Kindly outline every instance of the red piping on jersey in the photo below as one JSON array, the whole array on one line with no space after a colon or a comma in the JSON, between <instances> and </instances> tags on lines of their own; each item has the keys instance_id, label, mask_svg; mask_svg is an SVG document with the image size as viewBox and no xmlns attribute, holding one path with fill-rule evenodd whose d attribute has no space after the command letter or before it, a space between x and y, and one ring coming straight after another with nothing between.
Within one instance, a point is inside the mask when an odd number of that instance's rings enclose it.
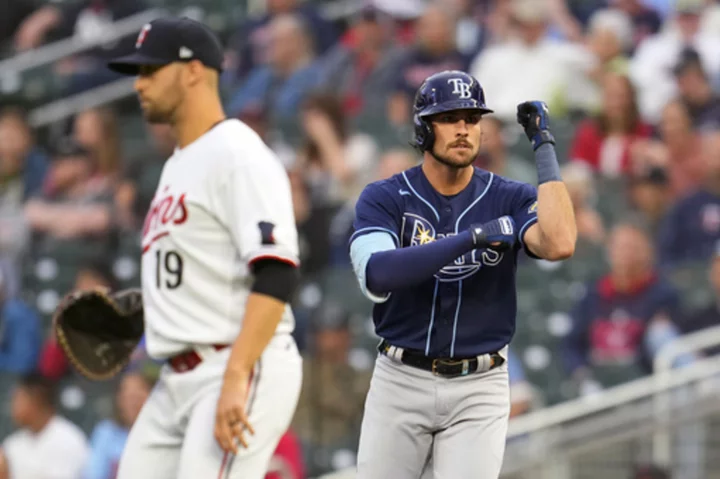
<instances>
[{"instance_id":1,"label":"red piping on jersey","mask_svg":"<svg viewBox=\"0 0 720 479\"><path fill-rule=\"evenodd\" d=\"M145 245L143 246L142 250L142 254L146 253L149 250L153 243L162 238L170 234L169 233L168 231L164 231L157 234Z\"/></svg>"},{"instance_id":2,"label":"red piping on jersey","mask_svg":"<svg viewBox=\"0 0 720 479\"><path fill-rule=\"evenodd\" d=\"M222 479L223 473L228 460L229 454L228 452L225 452L223 458L219 472L217 477L218 479Z\"/></svg>"},{"instance_id":3,"label":"red piping on jersey","mask_svg":"<svg viewBox=\"0 0 720 479\"><path fill-rule=\"evenodd\" d=\"M279 261L290 265L294 267L298 267L298 264L294 261L288 258L283 257L275 255L268 254L264 254L256 257L249 261L249 265L252 266L256 262L260 260L264 260L269 259Z\"/></svg>"}]
</instances>

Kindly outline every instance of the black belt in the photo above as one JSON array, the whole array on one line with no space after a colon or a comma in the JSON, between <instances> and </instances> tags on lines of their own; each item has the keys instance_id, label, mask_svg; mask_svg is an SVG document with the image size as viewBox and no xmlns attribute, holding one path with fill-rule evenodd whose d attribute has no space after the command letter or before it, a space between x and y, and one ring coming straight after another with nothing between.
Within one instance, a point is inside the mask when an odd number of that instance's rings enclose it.
<instances>
[{"instance_id":1,"label":"black belt","mask_svg":"<svg viewBox=\"0 0 720 479\"><path fill-rule=\"evenodd\" d=\"M403 349L398 360L403 364L431 372L435 375L448 378L463 376L476 372L481 365L481 361L477 357L461 358L431 358L416 350ZM487 353L490 364L483 363L483 367L488 371L496 368L504 364L505 360L498 352ZM378 350L380 353L390 357L394 357L392 352L393 346L385 340L382 340L378 346Z\"/></svg>"}]
</instances>

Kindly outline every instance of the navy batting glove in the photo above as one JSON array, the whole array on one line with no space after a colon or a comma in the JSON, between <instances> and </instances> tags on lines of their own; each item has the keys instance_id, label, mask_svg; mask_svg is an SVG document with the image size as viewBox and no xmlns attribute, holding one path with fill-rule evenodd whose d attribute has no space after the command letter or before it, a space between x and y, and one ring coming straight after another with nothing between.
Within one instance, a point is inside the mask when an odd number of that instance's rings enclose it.
<instances>
[{"instance_id":1,"label":"navy batting glove","mask_svg":"<svg viewBox=\"0 0 720 479\"><path fill-rule=\"evenodd\" d=\"M555 144L555 140L552 134L549 130L550 125L549 110L545 102L539 101L532 101L519 104L517 108L517 121L524 129L527 136L531 142L533 150L537 150L542 144L548 143Z\"/></svg>"},{"instance_id":2,"label":"navy batting glove","mask_svg":"<svg viewBox=\"0 0 720 479\"><path fill-rule=\"evenodd\" d=\"M473 238L473 242L475 249L482 248L491 248L497 251L503 251L513 247L516 240L516 231L514 220L509 216L504 216L481 225L472 225L470 229Z\"/></svg>"}]
</instances>

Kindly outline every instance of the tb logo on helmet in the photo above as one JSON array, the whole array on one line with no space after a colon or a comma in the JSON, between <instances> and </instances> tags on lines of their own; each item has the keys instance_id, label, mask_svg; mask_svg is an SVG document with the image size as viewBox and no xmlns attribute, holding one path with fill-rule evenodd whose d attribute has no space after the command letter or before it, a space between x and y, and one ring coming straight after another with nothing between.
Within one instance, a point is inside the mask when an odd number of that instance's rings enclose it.
<instances>
[{"instance_id":1,"label":"tb logo on helmet","mask_svg":"<svg viewBox=\"0 0 720 479\"><path fill-rule=\"evenodd\" d=\"M471 84L465 82L460 78L452 78L447 81L453 85L453 89L452 93L458 95L458 98L463 99L467 99L471 98L471 89L470 91Z\"/></svg>"}]
</instances>

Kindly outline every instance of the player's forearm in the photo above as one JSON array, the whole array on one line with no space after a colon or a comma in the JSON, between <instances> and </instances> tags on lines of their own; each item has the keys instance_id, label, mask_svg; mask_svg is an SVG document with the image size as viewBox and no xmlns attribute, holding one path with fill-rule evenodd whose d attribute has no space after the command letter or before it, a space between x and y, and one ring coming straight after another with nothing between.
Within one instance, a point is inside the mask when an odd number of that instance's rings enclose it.
<instances>
[{"instance_id":1,"label":"player's forearm","mask_svg":"<svg viewBox=\"0 0 720 479\"><path fill-rule=\"evenodd\" d=\"M268 295L252 292L248 297L241 332L233 345L225 376L248 376L275 333L277 327L285 311L286 303Z\"/></svg>"},{"instance_id":2,"label":"player's forearm","mask_svg":"<svg viewBox=\"0 0 720 479\"><path fill-rule=\"evenodd\" d=\"M572 202L564 182L560 180L548 181L543 181L541 169L543 165L557 163L554 146L550 144L544 144L538 148L535 154L539 169L540 184L538 188L538 225L541 239L536 247L541 251L534 251L538 256L550 260L559 260L569 258L574 252L577 235L577 230Z\"/></svg>"},{"instance_id":3,"label":"player's forearm","mask_svg":"<svg viewBox=\"0 0 720 479\"><path fill-rule=\"evenodd\" d=\"M381 294L413 286L427 280L444 267L474 248L472 234L467 230L457 235L448 237L423 245L377 252L372 254L367 264L366 271L366 283L368 288L372 293Z\"/></svg>"}]
</instances>

